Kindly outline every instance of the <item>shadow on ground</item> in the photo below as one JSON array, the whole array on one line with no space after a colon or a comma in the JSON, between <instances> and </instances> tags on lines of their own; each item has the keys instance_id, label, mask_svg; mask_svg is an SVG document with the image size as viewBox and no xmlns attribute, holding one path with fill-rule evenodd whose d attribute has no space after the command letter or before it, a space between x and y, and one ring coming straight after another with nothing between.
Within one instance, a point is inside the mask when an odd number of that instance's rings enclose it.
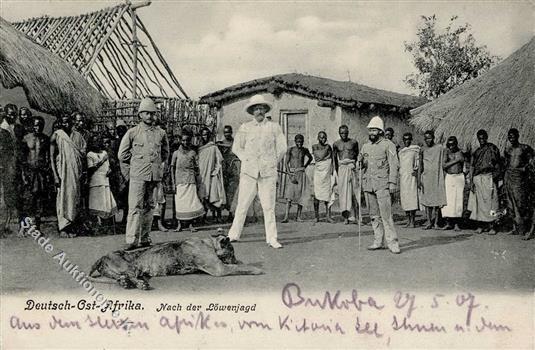
<instances>
[{"instance_id":1,"label":"shadow on ground","mask_svg":"<svg viewBox=\"0 0 535 350\"><path fill-rule=\"evenodd\" d=\"M474 235L471 234L457 234L459 235L448 236L423 237L417 240L412 241L408 243L400 245L400 248L405 252L409 251L433 246L442 245L464 241L468 239Z\"/></svg>"}]
</instances>

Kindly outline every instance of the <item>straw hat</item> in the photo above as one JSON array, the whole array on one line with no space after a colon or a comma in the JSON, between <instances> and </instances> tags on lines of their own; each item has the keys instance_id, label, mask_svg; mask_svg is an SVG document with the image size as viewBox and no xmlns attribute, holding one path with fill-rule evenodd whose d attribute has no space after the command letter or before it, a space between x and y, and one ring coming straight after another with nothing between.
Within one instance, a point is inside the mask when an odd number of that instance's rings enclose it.
<instances>
[{"instance_id":1,"label":"straw hat","mask_svg":"<svg viewBox=\"0 0 535 350\"><path fill-rule=\"evenodd\" d=\"M154 102L151 98L145 97L147 98L142 99L139 106L138 111L138 113L145 112L157 112L156 106Z\"/></svg>"},{"instance_id":2,"label":"straw hat","mask_svg":"<svg viewBox=\"0 0 535 350\"><path fill-rule=\"evenodd\" d=\"M378 129L384 132L384 123L382 119L378 116L374 116L370 121L367 127L368 129L372 129L373 128Z\"/></svg>"},{"instance_id":3,"label":"straw hat","mask_svg":"<svg viewBox=\"0 0 535 350\"><path fill-rule=\"evenodd\" d=\"M257 95L252 96L249 101L245 108L245 110L248 114L253 115L253 108L257 105L263 105L267 107L266 113L270 111L272 108L272 104L266 100L264 98L262 95L257 94Z\"/></svg>"}]
</instances>

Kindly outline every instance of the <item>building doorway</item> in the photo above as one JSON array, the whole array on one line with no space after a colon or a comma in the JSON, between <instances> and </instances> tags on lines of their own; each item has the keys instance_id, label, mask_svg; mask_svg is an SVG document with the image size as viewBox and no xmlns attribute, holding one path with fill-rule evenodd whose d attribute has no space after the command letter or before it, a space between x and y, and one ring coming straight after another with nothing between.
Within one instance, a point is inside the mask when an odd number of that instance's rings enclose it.
<instances>
[{"instance_id":1,"label":"building doorway","mask_svg":"<svg viewBox=\"0 0 535 350\"><path fill-rule=\"evenodd\" d=\"M302 134L304 137L304 143L303 147L309 148L308 121L308 110L281 110L279 121L287 140L288 148L294 146L294 139L297 134ZM286 174L279 172L278 177L278 184L277 195L279 198L283 196L285 191L287 176ZM286 157L283 157L283 159L279 164L279 170L286 171Z\"/></svg>"}]
</instances>

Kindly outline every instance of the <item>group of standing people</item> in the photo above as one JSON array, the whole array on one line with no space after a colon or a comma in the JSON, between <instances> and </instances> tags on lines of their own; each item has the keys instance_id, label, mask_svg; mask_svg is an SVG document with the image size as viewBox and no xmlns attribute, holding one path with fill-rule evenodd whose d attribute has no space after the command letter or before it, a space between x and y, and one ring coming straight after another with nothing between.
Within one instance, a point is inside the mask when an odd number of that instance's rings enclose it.
<instances>
[{"instance_id":1,"label":"group of standing people","mask_svg":"<svg viewBox=\"0 0 535 350\"><path fill-rule=\"evenodd\" d=\"M396 191L398 171L398 159L394 143L384 137L384 124L381 118L373 117L368 126L369 140L360 151L357 140L349 138L349 128L344 125L339 128L340 139L331 146L327 144L327 136L325 132L318 133L318 143L312 146L313 153L303 147L304 137L299 134L295 136L295 146L288 148L285 137L280 126L267 120L265 116L273 106L260 95L254 95L246 106L246 111L254 117L252 121L242 124L236 136L232 150L241 161L241 168L236 215L228 234L231 241L236 241L240 239L246 212L258 192L263 209L267 244L275 249L283 246L277 241L277 231L275 219L275 205L277 170L278 163L286 153L287 179L284 196L287 200L287 209L283 222L287 222L292 203L297 204L297 221L302 221L302 209L307 196L313 196L316 221L319 221L319 205L322 201L327 209L326 221L333 222L330 209L333 201L334 178L337 182L340 208L347 224L355 221L361 196L361 189L365 193L374 232L374 243L367 249L374 250L386 247L395 254L400 253L398 240L392 216L391 195ZM315 160L313 179L313 194L307 193L308 179L304 170Z\"/></svg>"},{"instance_id":2,"label":"group of standing people","mask_svg":"<svg viewBox=\"0 0 535 350\"><path fill-rule=\"evenodd\" d=\"M510 234L523 235L524 239L530 239L534 234L533 220L534 208L532 194L534 188L533 173L535 153L530 146L519 142L520 135L518 129L513 128L508 131L508 144L502 156L497 146L489 142L487 132L481 128L476 134L479 146L472 154L463 153L459 148L456 136L450 136L447 140L445 147L435 143L434 131L425 131L424 136L425 146L421 147L412 144L412 136L409 132L403 135L404 147L399 150L400 170L400 189L401 205L408 215L407 227L415 227L415 210L425 209L427 222L423 229L459 230L465 211L470 211L469 218L477 224L477 233L497 234L495 225L499 218L507 214L513 219L513 228ZM444 217L445 223L444 227L439 226L439 217ZM465 188L469 189L466 203Z\"/></svg>"},{"instance_id":3,"label":"group of standing people","mask_svg":"<svg viewBox=\"0 0 535 350\"><path fill-rule=\"evenodd\" d=\"M423 229L460 230L465 212L478 224L478 233L496 234L495 221L506 213L500 210L500 193L504 193L507 211L514 221L512 233L528 239L534 235L533 202L535 153L530 146L520 143L518 129L509 129L508 145L503 154L491 143L485 130L478 130L477 137L480 147L472 154L462 153L455 136L450 136L444 146L436 143L433 130L424 132L425 147L414 145L412 133L403 134L403 148L393 142L394 130L386 127L380 117L373 117L367 127L369 141L360 148L357 141L349 137L349 128L343 124L339 129L340 139L329 145L326 132L320 131L311 152L305 147L303 135L295 135L295 146L289 147L280 126L265 117L273 106L260 95L254 95L245 108L254 120L241 125L235 137L231 126L224 126L224 140L215 143L210 128L201 128L197 145L193 145L194 135L185 128L179 136L178 145L172 153L165 131L157 123L155 102L148 98L141 100L138 112L141 122L129 130L121 119L107 132L96 135L89 132L88 121L82 113L61 116L54 123L51 138L44 134L44 118L31 115L30 109L9 104L2 108L2 122L0 126L0 172L7 215L2 230L6 231L16 211L21 218L32 214L38 229L47 199L50 180L55 184L58 227L62 235L74 236L81 213L86 211L100 219L109 219L121 208L126 219L126 236L127 250L149 245L153 219L160 217L159 228L164 230L165 201L162 180L169 173L174 191L174 213L178 221L177 232L185 222L193 229L193 220L205 217L210 210L217 223L221 221L221 211L227 209L232 225L228 234L231 241L239 241L249 208L257 196L263 209L267 244L274 248L282 247L277 238L275 211L278 171L287 174L283 197L288 201L283 222L288 222L292 204L297 206L296 221L303 221L302 210L309 200L313 199L316 222L320 221L320 203L325 204L326 222L333 222L331 207L338 195L339 208L347 225L361 220L359 210L363 193L375 235L370 250L386 247L396 254L400 251L392 215L392 196L398 192L402 208L407 213L407 227L416 227L416 210L425 210L427 222ZM278 165L286 154L286 171L279 170ZM312 178L305 172L312 163L314 168ZM24 192L31 198L24 207ZM441 218L445 221L444 227L438 226Z\"/></svg>"},{"instance_id":4,"label":"group of standing people","mask_svg":"<svg viewBox=\"0 0 535 350\"><path fill-rule=\"evenodd\" d=\"M0 108L1 117L0 132L0 182L5 208L4 212L5 216L1 229L2 236L10 232L10 226L13 221L20 222L24 213L24 193L27 188L31 196L31 205L33 210L39 214L43 212L47 188L47 172L50 162L48 149L49 145L49 138L42 133L44 126L44 118L37 116L33 117L30 110L24 107L19 110L15 104L8 104Z\"/></svg>"},{"instance_id":5,"label":"group of standing people","mask_svg":"<svg viewBox=\"0 0 535 350\"><path fill-rule=\"evenodd\" d=\"M41 220L46 211L46 204L55 198L59 232L63 236L74 237L80 231L87 214L102 219L108 219L116 213L117 207L114 197L122 198L120 190L124 185L124 180L120 176L116 154L118 142L127 129L125 124L118 123L115 134L106 133L97 135L89 132L89 121L82 112L59 116L54 122L51 136L44 134L45 120L42 116L32 116L31 110L25 107L18 108L13 104L8 104L1 109L2 115L0 146L3 200L6 206L6 216L2 228L3 233L8 233L12 222L20 223L26 217L32 217L36 226L40 230Z\"/></svg>"},{"instance_id":6,"label":"group of standing people","mask_svg":"<svg viewBox=\"0 0 535 350\"><path fill-rule=\"evenodd\" d=\"M502 156L496 146L488 141L488 133L484 130L478 130L477 137L480 147L472 154L463 153L455 136L448 137L445 146L436 143L434 131L425 131L424 136L425 147L414 145L412 133L403 134L403 148L393 142L394 129L385 127L381 117L373 117L367 127L369 141L360 149L357 141L349 137L349 128L343 124L339 129L340 139L334 142L332 148L327 142L327 134L321 130L318 134L318 143L312 146L312 154L304 145L304 136L299 134L294 137L295 145L287 149L285 165L286 183L284 187L284 197L287 201L286 213L282 222L288 222L290 210L294 203L297 207L296 221L302 221L302 210L309 199L313 198L316 221L320 221L319 214L319 203L324 202L326 209L326 221L333 222L330 209L334 201L333 190L336 183L340 210L347 224L355 221L363 192L365 198L375 237L370 250L389 248L392 253L400 253L397 235L392 216L392 202L398 193L402 208L407 212L407 227L416 227L416 210L424 210L427 220L424 229L461 230L464 212L470 212L469 218L477 224L477 233L496 234L496 221L507 214L514 219L511 234L522 235L525 240L533 237L535 229L532 192L534 188L535 160L533 148L519 142L519 131L513 128L508 131L508 145ZM269 128L262 130L261 112L255 113L251 104L258 103L264 115L272 107L258 95L252 97L247 107L253 109L254 121L242 125L239 131L245 135L267 135L275 141L279 126L271 123ZM275 160L282 146L266 145L264 152L271 147L271 172L276 171ZM266 232L268 244L276 235L272 220L266 220ZM239 239L240 221L235 221L228 235L234 241ZM252 140L246 147L252 152L263 144ZM264 179L255 172L248 177L256 178L259 193L263 187L259 185ZM313 163L312 186L305 170ZM256 158L248 152L237 156L249 161ZM250 205L250 196L242 202L241 210ZM502 210L499 193L503 193L506 209ZM242 176L240 180L240 188L251 180ZM465 183L470 187L466 197ZM257 157L263 152L259 148ZM236 148L237 154L243 151ZM446 223L441 226L442 218ZM270 180L275 181L272 174Z\"/></svg>"}]
</instances>

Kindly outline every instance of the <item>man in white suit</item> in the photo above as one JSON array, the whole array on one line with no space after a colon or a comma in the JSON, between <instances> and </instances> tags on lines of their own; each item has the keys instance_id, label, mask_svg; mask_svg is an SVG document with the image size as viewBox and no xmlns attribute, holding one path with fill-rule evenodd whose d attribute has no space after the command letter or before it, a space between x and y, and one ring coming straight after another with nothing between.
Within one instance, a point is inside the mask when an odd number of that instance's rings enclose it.
<instances>
[{"instance_id":1,"label":"man in white suit","mask_svg":"<svg viewBox=\"0 0 535 350\"><path fill-rule=\"evenodd\" d=\"M232 151L241 161L241 167L238 200L235 216L228 235L231 241L238 241L242 232L248 209L257 193L263 210L267 244L276 249L283 247L277 240L277 231L275 217L277 166L278 162L284 155L287 149L287 142L281 128L277 123L269 122L264 115L272 109L271 104L260 95L254 95L249 101L245 109L247 113L255 117L252 121L242 124L237 133L233 144Z\"/></svg>"}]
</instances>

